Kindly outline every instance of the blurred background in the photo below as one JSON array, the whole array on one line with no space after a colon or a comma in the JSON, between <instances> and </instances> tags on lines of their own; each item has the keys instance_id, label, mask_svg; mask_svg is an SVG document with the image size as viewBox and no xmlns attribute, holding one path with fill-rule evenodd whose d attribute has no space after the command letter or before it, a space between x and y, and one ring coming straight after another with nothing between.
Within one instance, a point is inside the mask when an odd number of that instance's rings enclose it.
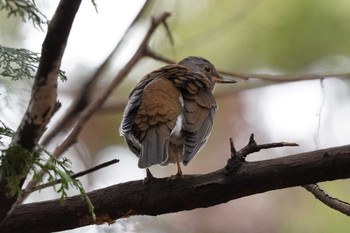
<instances>
[{"instance_id":1,"label":"blurred background","mask_svg":"<svg viewBox=\"0 0 350 233\"><path fill-rule=\"evenodd\" d=\"M243 80L237 78L238 84L217 87L215 93L219 107L209 141L203 150L183 169L185 174L201 174L210 172L224 167L229 156L229 137L233 138L237 149L245 146L252 132L258 143L285 141L298 143L300 147L274 149L249 155L248 160L261 160L329 147L349 144L350 126L349 79L331 78L299 81L307 74L338 74L350 72L350 31L349 16L350 2L346 0L287 0L283 1L273 0L219 0L157 0L148 2L143 13L127 36L104 76L99 82L94 95L103 90L128 60L137 47L149 25L151 17L166 11L173 13L167 22L174 38L174 45L170 42L164 27L159 27L151 39L150 47L160 54L177 61L189 55L203 56L212 62L219 70L252 74L280 74L282 78L270 81L255 79ZM153 217L143 216L118 220L114 225L91 226L65 232L155 232L217 233L236 232L348 232L350 225L349 218L323 205L302 188L296 187L246 197L213 207ZM81 178L84 186L88 191L127 181L145 178L145 171L137 168L137 158L128 149L118 131L127 96L141 77L147 73L166 64L145 57L133 69L124 82L117 88L104 106L90 120L84 128L77 143L64 155L72 161L73 170L78 172L114 158L120 159L119 163ZM72 29L61 69L65 71L69 81L59 83L59 99L63 105L50 124L49 129L60 119L81 90L81 86L111 52L141 9L145 6L145 1L97 1L98 13L90 1L83 1ZM26 108L30 95L30 80L25 79L14 82L0 78L0 119L10 127L16 129ZM25 48L39 53L46 31L37 30L29 23L24 23L18 18L7 18L5 12L0 12L0 44L8 47ZM348 179L320 184L323 188L333 196L349 201L350 187ZM57 0L46 1L36 0L37 5L50 20L58 4ZM166 177L176 173L176 165L170 165L166 167L155 166L150 169L156 177ZM54 190L47 189L29 196L27 202L58 198ZM63 140L68 131L60 134L50 145L50 151ZM287 83L284 76L299 75Z\"/></svg>"}]
</instances>

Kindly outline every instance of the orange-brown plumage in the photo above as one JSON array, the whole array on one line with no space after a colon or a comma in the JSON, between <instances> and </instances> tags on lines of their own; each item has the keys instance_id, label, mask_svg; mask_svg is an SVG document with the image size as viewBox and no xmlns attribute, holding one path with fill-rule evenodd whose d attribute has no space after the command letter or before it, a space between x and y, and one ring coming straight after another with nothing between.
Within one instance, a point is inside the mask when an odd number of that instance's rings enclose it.
<instances>
[{"instance_id":1,"label":"orange-brown plumage","mask_svg":"<svg viewBox=\"0 0 350 233\"><path fill-rule=\"evenodd\" d=\"M120 133L124 136L129 147L139 158L139 167L143 168L147 168L155 164L159 164L164 165L170 162L176 162L178 165L178 174L181 174L180 162L186 165L198 152L206 142L211 130L215 113L217 108L215 99L212 93L216 82L231 83L236 82L222 78L217 72L215 68L210 62L203 58L197 57L188 57L176 64L166 66L154 71L147 75L141 80L130 94L128 103L126 107L120 129Z\"/></svg>"}]
</instances>

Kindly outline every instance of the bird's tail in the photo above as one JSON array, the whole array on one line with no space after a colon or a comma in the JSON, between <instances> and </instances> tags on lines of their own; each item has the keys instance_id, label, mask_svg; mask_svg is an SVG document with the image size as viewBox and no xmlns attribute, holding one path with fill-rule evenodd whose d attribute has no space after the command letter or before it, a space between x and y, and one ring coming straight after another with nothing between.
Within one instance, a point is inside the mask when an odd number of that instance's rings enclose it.
<instances>
[{"instance_id":1,"label":"bird's tail","mask_svg":"<svg viewBox=\"0 0 350 233\"><path fill-rule=\"evenodd\" d=\"M164 123L159 125L153 126L148 129L142 141L141 150L138 166L141 168L146 168L156 164L161 164L168 160L168 151L170 135L170 130L168 126Z\"/></svg>"}]
</instances>

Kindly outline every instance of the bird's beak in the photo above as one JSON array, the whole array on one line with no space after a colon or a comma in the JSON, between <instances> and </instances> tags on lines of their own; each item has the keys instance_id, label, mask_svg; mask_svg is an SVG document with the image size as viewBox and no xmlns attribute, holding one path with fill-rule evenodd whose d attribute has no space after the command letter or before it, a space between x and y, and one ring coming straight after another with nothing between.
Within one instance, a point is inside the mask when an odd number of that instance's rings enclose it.
<instances>
[{"instance_id":1,"label":"bird's beak","mask_svg":"<svg viewBox=\"0 0 350 233\"><path fill-rule=\"evenodd\" d=\"M215 81L218 83L235 83L238 82L230 78L224 77L219 75L215 77Z\"/></svg>"}]
</instances>

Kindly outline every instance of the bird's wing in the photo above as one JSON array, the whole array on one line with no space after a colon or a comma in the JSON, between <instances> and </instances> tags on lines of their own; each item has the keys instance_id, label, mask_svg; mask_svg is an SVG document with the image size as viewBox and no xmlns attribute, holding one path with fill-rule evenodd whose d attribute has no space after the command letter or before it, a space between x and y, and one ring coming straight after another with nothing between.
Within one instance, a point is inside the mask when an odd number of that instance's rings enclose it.
<instances>
[{"instance_id":1,"label":"bird's wing","mask_svg":"<svg viewBox=\"0 0 350 233\"><path fill-rule=\"evenodd\" d=\"M125 108L122 121L119 130L121 136L125 136L131 132L134 119L139 107L141 101L141 97L143 90L147 84L152 80L150 79L144 79L147 81L142 82L140 81L133 90L130 94L129 97L127 104Z\"/></svg>"},{"instance_id":2,"label":"bird's wing","mask_svg":"<svg viewBox=\"0 0 350 233\"><path fill-rule=\"evenodd\" d=\"M184 118L182 131L184 139L184 147L183 164L186 165L198 152L201 148L206 142L211 131L212 126L217 107L215 99L213 95L210 91L203 90L199 90L196 94L183 94L184 104L184 108L183 112Z\"/></svg>"},{"instance_id":3,"label":"bird's wing","mask_svg":"<svg viewBox=\"0 0 350 233\"><path fill-rule=\"evenodd\" d=\"M131 151L138 156L140 155L141 147L139 140L136 138L132 131L135 116L136 116L141 100L142 93L146 85L152 81L152 77L150 76L145 76L136 86L130 94L129 97L127 104L125 108L121 124L119 129L120 135L125 137L126 142Z\"/></svg>"}]
</instances>

